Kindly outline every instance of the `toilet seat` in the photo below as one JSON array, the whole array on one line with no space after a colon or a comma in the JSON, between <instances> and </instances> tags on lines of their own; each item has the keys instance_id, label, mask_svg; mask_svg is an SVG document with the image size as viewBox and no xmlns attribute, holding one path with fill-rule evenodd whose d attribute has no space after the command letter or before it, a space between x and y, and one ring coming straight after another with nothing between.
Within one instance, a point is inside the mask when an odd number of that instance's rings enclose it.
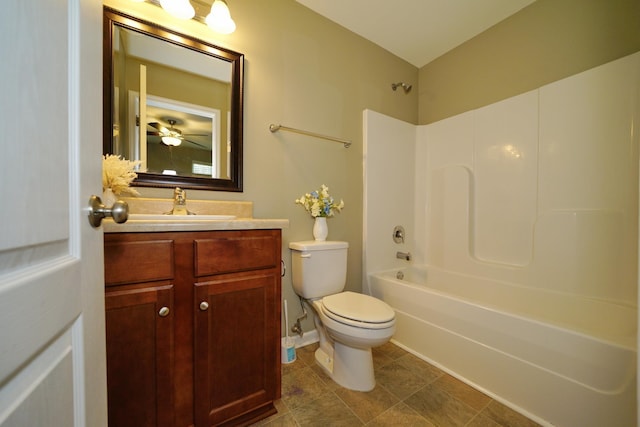
<instances>
[{"instance_id":1,"label":"toilet seat","mask_svg":"<svg viewBox=\"0 0 640 427\"><path fill-rule=\"evenodd\" d=\"M337 322L356 327L370 329L383 329L391 327L395 324L395 312L388 304L376 298L366 295L347 291L341 293L335 294L322 298L320 306L323 314Z\"/></svg>"}]
</instances>

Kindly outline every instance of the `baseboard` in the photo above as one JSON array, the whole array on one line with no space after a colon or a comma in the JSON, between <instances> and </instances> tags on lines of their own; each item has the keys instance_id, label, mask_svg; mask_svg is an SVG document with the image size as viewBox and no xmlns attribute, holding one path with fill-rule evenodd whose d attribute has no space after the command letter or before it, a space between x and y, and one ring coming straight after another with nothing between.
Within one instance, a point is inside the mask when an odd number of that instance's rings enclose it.
<instances>
[{"instance_id":1,"label":"baseboard","mask_svg":"<svg viewBox=\"0 0 640 427\"><path fill-rule=\"evenodd\" d=\"M295 347L298 348L302 347L318 342L319 338L317 330L316 329L303 333L302 337L298 335L295 338Z\"/></svg>"}]
</instances>

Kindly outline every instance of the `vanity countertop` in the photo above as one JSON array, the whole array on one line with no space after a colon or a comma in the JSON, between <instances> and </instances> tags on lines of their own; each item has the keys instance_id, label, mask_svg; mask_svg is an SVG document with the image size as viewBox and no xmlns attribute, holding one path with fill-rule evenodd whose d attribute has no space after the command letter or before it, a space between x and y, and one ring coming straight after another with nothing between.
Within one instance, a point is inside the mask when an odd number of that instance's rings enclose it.
<instances>
[{"instance_id":1,"label":"vanity countertop","mask_svg":"<svg viewBox=\"0 0 640 427\"><path fill-rule=\"evenodd\" d=\"M165 220L129 220L122 224L117 224L110 218L106 218L103 222L104 233L157 232L186 231L244 230L259 229L283 229L289 227L289 219L259 219L253 217L253 203L245 201L188 200L187 208L197 214L184 221L178 220L173 217L169 217ZM123 197L129 206L129 212L136 214L155 214L170 211L172 207L173 201L169 199L157 199L136 197L132 198ZM209 214L228 215L236 216L234 219L199 220L197 215L211 215Z\"/></svg>"},{"instance_id":2,"label":"vanity countertop","mask_svg":"<svg viewBox=\"0 0 640 427\"><path fill-rule=\"evenodd\" d=\"M111 218L103 220L104 233L152 232L189 231L237 230L262 229L281 229L289 227L289 220L285 219L268 219L246 218L238 218L230 220L213 220L199 221L195 220L181 221L172 221L168 222L159 220L146 221L130 220L122 224L116 224Z\"/></svg>"}]
</instances>

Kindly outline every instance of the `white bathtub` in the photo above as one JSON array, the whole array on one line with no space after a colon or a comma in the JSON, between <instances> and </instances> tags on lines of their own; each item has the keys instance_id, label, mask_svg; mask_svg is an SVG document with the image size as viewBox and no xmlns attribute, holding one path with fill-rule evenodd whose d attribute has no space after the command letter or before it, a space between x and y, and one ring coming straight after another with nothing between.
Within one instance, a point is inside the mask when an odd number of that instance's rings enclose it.
<instances>
[{"instance_id":1,"label":"white bathtub","mask_svg":"<svg viewBox=\"0 0 640 427\"><path fill-rule=\"evenodd\" d=\"M564 427L609 426L636 426L636 308L582 297L532 289L512 284L462 275L429 267L412 267L368 274L370 294L390 304L397 312L397 331L393 338L394 342L518 411L542 424ZM399 270L405 275L403 280L396 278Z\"/></svg>"}]
</instances>

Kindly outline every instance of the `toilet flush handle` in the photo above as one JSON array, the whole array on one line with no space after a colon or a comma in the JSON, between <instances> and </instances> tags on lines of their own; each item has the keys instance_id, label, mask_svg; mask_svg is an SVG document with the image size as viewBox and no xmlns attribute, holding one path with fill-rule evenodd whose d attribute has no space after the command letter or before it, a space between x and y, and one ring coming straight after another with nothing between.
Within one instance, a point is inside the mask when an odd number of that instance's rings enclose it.
<instances>
[{"instance_id":1,"label":"toilet flush handle","mask_svg":"<svg viewBox=\"0 0 640 427\"><path fill-rule=\"evenodd\" d=\"M299 256L302 258L311 258L311 253L303 253Z\"/></svg>"}]
</instances>

